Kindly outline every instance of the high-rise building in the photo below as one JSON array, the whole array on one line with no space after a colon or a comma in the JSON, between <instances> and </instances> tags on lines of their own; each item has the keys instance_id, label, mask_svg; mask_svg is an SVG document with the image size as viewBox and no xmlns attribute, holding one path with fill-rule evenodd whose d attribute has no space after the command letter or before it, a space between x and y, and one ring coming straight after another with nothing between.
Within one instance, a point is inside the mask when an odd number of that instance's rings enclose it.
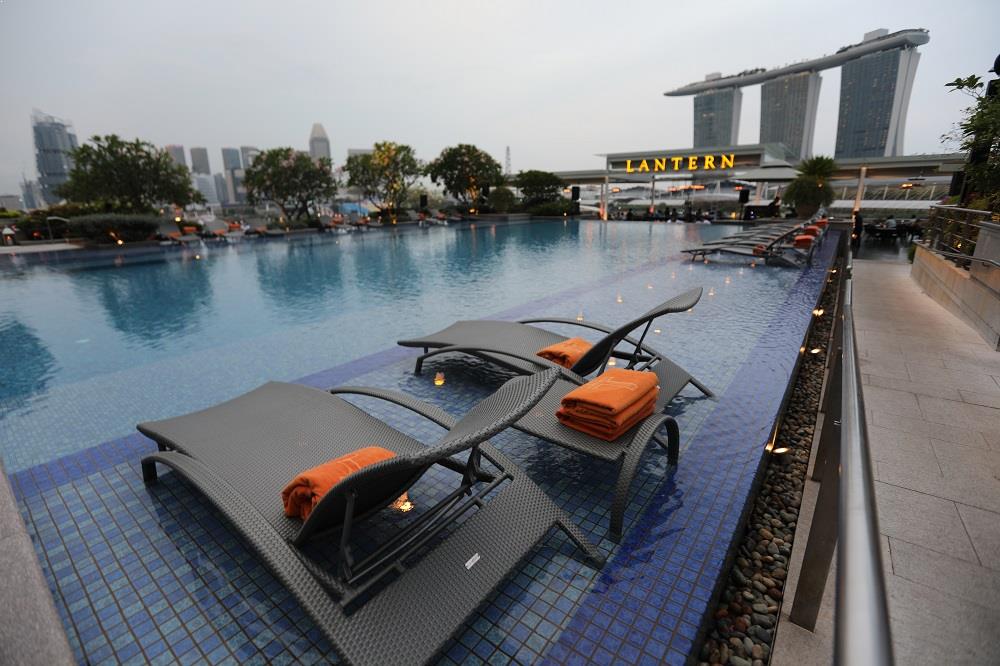
<instances>
[{"instance_id":1,"label":"high-rise building","mask_svg":"<svg viewBox=\"0 0 1000 666\"><path fill-rule=\"evenodd\" d=\"M35 109L32 114L32 123L38 175L44 203L51 205L60 202L63 198L57 194L58 187L67 181L73 165L70 152L78 147L77 139L70 123L43 113Z\"/></svg>"},{"instance_id":2,"label":"high-rise building","mask_svg":"<svg viewBox=\"0 0 1000 666\"><path fill-rule=\"evenodd\" d=\"M709 91L696 95L694 99L694 147L728 146L737 144L742 96L740 88L733 87ZM718 79L721 74L715 73L707 76L706 80Z\"/></svg>"},{"instance_id":3,"label":"high-rise building","mask_svg":"<svg viewBox=\"0 0 1000 666\"><path fill-rule=\"evenodd\" d=\"M24 209L20 195L12 194L2 194L0 197L0 209L3 209L11 211L19 211Z\"/></svg>"},{"instance_id":4,"label":"high-rise building","mask_svg":"<svg viewBox=\"0 0 1000 666\"><path fill-rule=\"evenodd\" d=\"M28 210L38 209L47 207L41 187L38 181L34 180L30 181L23 179L21 184L22 196L25 208Z\"/></svg>"},{"instance_id":5,"label":"high-rise building","mask_svg":"<svg viewBox=\"0 0 1000 666\"><path fill-rule=\"evenodd\" d=\"M241 146L240 150L244 169L246 169L252 166L253 162L260 153L261 152L258 148L250 146Z\"/></svg>"},{"instance_id":6,"label":"high-rise building","mask_svg":"<svg viewBox=\"0 0 1000 666\"><path fill-rule=\"evenodd\" d=\"M191 161L191 170L193 173L210 174L211 172L207 148L202 147L193 147L190 149Z\"/></svg>"},{"instance_id":7,"label":"high-rise building","mask_svg":"<svg viewBox=\"0 0 1000 666\"><path fill-rule=\"evenodd\" d=\"M331 159L330 143L324 128L321 123L315 123L312 128L309 140L309 153L313 160L317 160L321 158Z\"/></svg>"},{"instance_id":8,"label":"high-rise building","mask_svg":"<svg viewBox=\"0 0 1000 666\"><path fill-rule=\"evenodd\" d=\"M243 204L247 202L247 191L244 182L245 172L241 169L233 169L225 171L225 175L227 194L227 199L229 203Z\"/></svg>"},{"instance_id":9,"label":"high-rise building","mask_svg":"<svg viewBox=\"0 0 1000 666\"><path fill-rule=\"evenodd\" d=\"M243 167L239 150L235 148L222 148L223 171L229 171L239 169Z\"/></svg>"},{"instance_id":10,"label":"high-rise building","mask_svg":"<svg viewBox=\"0 0 1000 666\"><path fill-rule=\"evenodd\" d=\"M868 54L844 64L842 68L838 127L835 151L835 158L877 157L902 155L906 113L920 55L914 46L904 46ZM866 33L862 44L884 37L889 33L883 29Z\"/></svg>"},{"instance_id":11,"label":"high-rise building","mask_svg":"<svg viewBox=\"0 0 1000 666\"><path fill-rule=\"evenodd\" d=\"M213 177L216 193L220 204L227 204L232 203L229 198L226 178L223 173L216 173Z\"/></svg>"},{"instance_id":12,"label":"high-rise building","mask_svg":"<svg viewBox=\"0 0 1000 666\"><path fill-rule=\"evenodd\" d=\"M841 66L840 112L835 156L840 158L890 156L902 153L906 114L919 57L916 48L929 42L929 32L923 29L906 29L891 33L881 29L867 33L862 42L843 47L832 54L773 69L751 68L732 75L711 74L698 81L664 93L668 96L694 96L694 147L735 145L740 112L740 88L762 83L761 121L761 143L784 143L791 154L806 157L811 151L820 82L818 72Z\"/></svg>"},{"instance_id":13,"label":"high-rise building","mask_svg":"<svg viewBox=\"0 0 1000 666\"><path fill-rule=\"evenodd\" d=\"M204 198L207 205L212 206L220 203L216 190L214 176L199 173L191 175L192 186L200 192Z\"/></svg>"},{"instance_id":14,"label":"high-rise building","mask_svg":"<svg viewBox=\"0 0 1000 666\"><path fill-rule=\"evenodd\" d=\"M167 145L165 149L175 163L181 166L187 167L184 149L182 145Z\"/></svg>"},{"instance_id":15,"label":"high-rise building","mask_svg":"<svg viewBox=\"0 0 1000 666\"><path fill-rule=\"evenodd\" d=\"M763 82L761 89L760 143L782 143L795 155L803 159L811 155L821 80L820 74L813 72L802 72Z\"/></svg>"}]
</instances>

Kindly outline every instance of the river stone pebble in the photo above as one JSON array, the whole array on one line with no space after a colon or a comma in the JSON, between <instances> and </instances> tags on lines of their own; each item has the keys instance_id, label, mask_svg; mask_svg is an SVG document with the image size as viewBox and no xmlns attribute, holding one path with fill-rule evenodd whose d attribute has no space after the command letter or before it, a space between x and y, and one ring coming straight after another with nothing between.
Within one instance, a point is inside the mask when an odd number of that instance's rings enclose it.
<instances>
[{"instance_id":1,"label":"river stone pebble","mask_svg":"<svg viewBox=\"0 0 1000 666\"><path fill-rule=\"evenodd\" d=\"M815 425L825 366L825 352L803 359L775 440L775 448L789 448L786 455L772 456L767 460L756 496L752 501L742 535L737 537L734 562L716 608L715 620L708 626L705 640L696 653L705 665L765 666L769 660L788 570L788 562L794 541L809 457L816 430ZM833 317L816 318L806 345L826 349ZM819 306L829 311L833 310L839 271L829 282Z\"/></svg>"}]
</instances>

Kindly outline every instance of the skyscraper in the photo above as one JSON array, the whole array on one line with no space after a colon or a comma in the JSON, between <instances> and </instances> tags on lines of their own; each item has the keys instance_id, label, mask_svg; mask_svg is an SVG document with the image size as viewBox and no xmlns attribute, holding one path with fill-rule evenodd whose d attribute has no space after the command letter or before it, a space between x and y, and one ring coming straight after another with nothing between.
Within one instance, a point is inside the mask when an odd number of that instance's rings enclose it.
<instances>
[{"instance_id":1,"label":"skyscraper","mask_svg":"<svg viewBox=\"0 0 1000 666\"><path fill-rule=\"evenodd\" d=\"M206 205L210 206L219 204L220 202L216 191L215 182L213 176L199 173L191 175L192 186L202 194L205 200Z\"/></svg>"},{"instance_id":2,"label":"skyscraper","mask_svg":"<svg viewBox=\"0 0 1000 666\"><path fill-rule=\"evenodd\" d=\"M260 153L261 152L258 148L250 146L241 146L240 150L244 169L246 169L252 166L253 162Z\"/></svg>"},{"instance_id":3,"label":"skyscraper","mask_svg":"<svg viewBox=\"0 0 1000 666\"><path fill-rule=\"evenodd\" d=\"M23 179L21 184L22 198L24 203L25 209L32 210L46 207L46 204L41 187L38 182L34 180L30 181Z\"/></svg>"},{"instance_id":4,"label":"skyscraper","mask_svg":"<svg viewBox=\"0 0 1000 666\"><path fill-rule=\"evenodd\" d=\"M220 204L227 204L231 202L228 196L227 180L224 174L220 173L216 173L213 177L214 181L215 189Z\"/></svg>"},{"instance_id":5,"label":"skyscraper","mask_svg":"<svg viewBox=\"0 0 1000 666\"><path fill-rule=\"evenodd\" d=\"M895 156L902 153L906 114L919 57L915 46L904 45L887 50L868 54L844 64L842 68L838 128L835 151L835 158ZM885 37L888 31L880 29L865 34L862 44Z\"/></svg>"},{"instance_id":6,"label":"skyscraper","mask_svg":"<svg viewBox=\"0 0 1000 666\"><path fill-rule=\"evenodd\" d=\"M67 181L73 165L70 152L78 146L77 139L70 123L43 113L35 109L32 114L32 123L36 156L36 162L41 190L44 203L52 205L62 200L56 191L58 187Z\"/></svg>"},{"instance_id":7,"label":"skyscraper","mask_svg":"<svg viewBox=\"0 0 1000 666\"><path fill-rule=\"evenodd\" d=\"M241 160L240 151L235 148L222 148L222 153L223 167L224 171L229 171L239 169L243 167Z\"/></svg>"},{"instance_id":8,"label":"skyscraper","mask_svg":"<svg viewBox=\"0 0 1000 666\"><path fill-rule=\"evenodd\" d=\"M737 145L742 95L740 88L733 87L709 91L696 95L694 99L694 148ZM717 72L706 76L706 81L721 77Z\"/></svg>"},{"instance_id":9,"label":"skyscraper","mask_svg":"<svg viewBox=\"0 0 1000 666\"><path fill-rule=\"evenodd\" d=\"M187 167L187 166L183 145L168 145L164 147L166 151L174 161L177 164L181 166Z\"/></svg>"},{"instance_id":10,"label":"skyscraper","mask_svg":"<svg viewBox=\"0 0 1000 666\"><path fill-rule=\"evenodd\" d=\"M763 82L761 89L760 143L783 143L795 155L803 159L811 155L821 80L820 74L813 72L802 72Z\"/></svg>"},{"instance_id":11,"label":"skyscraper","mask_svg":"<svg viewBox=\"0 0 1000 666\"><path fill-rule=\"evenodd\" d=\"M207 148L202 147L194 147L190 149L191 159L191 171L194 173L207 174L211 173Z\"/></svg>"},{"instance_id":12,"label":"skyscraper","mask_svg":"<svg viewBox=\"0 0 1000 666\"><path fill-rule=\"evenodd\" d=\"M321 158L331 159L330 143L324 128L321 123L315 123L312 128L309 141L309 153L313 160L317 160Z\"/></svg>"}]
</instances>

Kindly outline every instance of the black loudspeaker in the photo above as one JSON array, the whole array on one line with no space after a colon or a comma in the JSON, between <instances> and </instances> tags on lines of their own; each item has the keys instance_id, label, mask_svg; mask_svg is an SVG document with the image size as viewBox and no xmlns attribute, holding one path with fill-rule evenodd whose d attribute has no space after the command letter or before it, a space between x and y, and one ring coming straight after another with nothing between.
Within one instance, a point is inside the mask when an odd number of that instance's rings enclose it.
<instances>
[{"instance_id":1,"label":"black loudspeaker","mask_svg":"<svg viewBox=\"0 0 1000 666\"><path fill-rule=\"evenodd\" d=\"M580 186L572 186L571 191L571 199L574 201L578 201L580 197Z\"/></svg>"},{"instance_id":2,"label":"black loudspeaker","mask_svg":"<svg viewBox=\"0 0 1000 666\"><path fill-rule=\"evenodd\" d=\"M750 193L748 189L742 189L739 193L739 204L747 204L749 201L749 197Z\"/></svg>"},{"instance_id":3,"label":"black loudspeaker","mask_svg":"<svg viewBox=\"0 0 1000 666\"><path fill-rule=\"evenodd\" d=\"M429 203L427 194L420 194L419 203L419 208L422 209L428 208Z\"/></svg>"},{"instance_id":4,"label":"black loudspeaker","mask_svg":"<svg viewBox=\"0 0 1000 666\"><path fill-rule=\"evenodd\" d=\"M956 196L961 195L963 187L965 174L963 170L953 173L949 189L948 196Z\"/></svg>"}]
</instances>

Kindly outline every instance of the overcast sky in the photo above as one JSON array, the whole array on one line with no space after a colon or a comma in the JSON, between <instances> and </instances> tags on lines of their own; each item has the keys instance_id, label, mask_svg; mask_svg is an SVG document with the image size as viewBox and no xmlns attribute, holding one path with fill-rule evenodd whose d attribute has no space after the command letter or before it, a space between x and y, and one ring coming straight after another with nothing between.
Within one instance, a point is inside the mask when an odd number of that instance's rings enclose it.
<instances>
[{"instance_id":1,"label":"overcast sky","mask_svg":"<svg viewBox=\"0 0 1000 666\"><path fill-rule=\"evenodd\" d=\"M432 159L443 148L460 142L477 144L503 163L506 146L510 146L513 170L599 168L603 163L596 153L691 146L692 98L664 98L663 91L700 79L709 72L733 73L753 67L772 67L833 52L873 29L927 28L932 39L921 50L904 143L907 153L943 152L940 135L949 130L969 101L942 85L959 75L986 74L999 50L1000 2L987 0L881 2L845 0L830 2L646 2L532 1L336 2L100 1L0 0L0 193L17 193L21 173L36 176L29 118L32 108L73 121L79 139L111 132L164 145L208 146L213 171L221 170L220 146L306 147L312 123L322 122L330 138L335 164L342 164L348 149L388 139L413 145L421 159ZM832 155L835 138L839 70L824 71L814 152ZM744 88L740 144L758 140L760 87Z\"/></svg>"}]
</instances>

